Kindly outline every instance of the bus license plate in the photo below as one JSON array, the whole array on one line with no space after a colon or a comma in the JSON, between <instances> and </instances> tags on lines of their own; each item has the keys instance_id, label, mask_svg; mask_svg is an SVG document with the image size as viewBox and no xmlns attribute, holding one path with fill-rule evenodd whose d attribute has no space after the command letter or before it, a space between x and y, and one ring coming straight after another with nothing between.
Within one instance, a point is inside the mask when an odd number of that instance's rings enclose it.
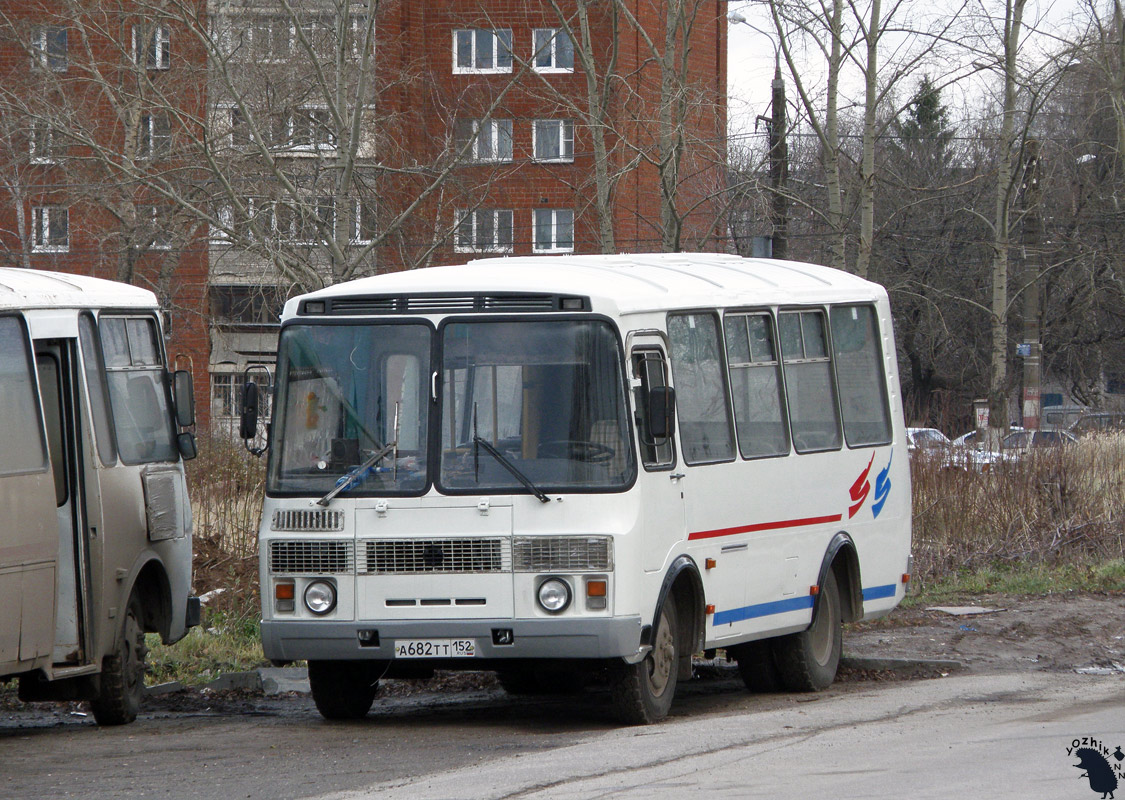
<instances>
[{"instance_id":1,"label":"bus license plate","mask_svg":"<svg viewBox=\"0 0 1125 800\"><path fill-rule=\"evenodd\" d=\"M395 658L443 658L476 657L475 639L427 639L425 640L395 640L394 651Z\"/></svg>"}]
</instances>

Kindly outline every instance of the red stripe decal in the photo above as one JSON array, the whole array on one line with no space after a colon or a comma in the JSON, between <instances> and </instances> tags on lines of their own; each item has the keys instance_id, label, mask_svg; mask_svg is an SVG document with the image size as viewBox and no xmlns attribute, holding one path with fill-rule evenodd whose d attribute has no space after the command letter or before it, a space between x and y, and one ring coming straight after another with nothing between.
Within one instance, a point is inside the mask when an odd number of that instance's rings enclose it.
<instances>
[{"instance_id":1,"label":"red stripe decal","mask_svg":"<svg viewBox=\"0 0 1125 800\"><path fill-rule=\"evenodd\" d=\"M689 534L688 539L693 540L721 537L743 533L799 527L840 521L842 517L841 513L826 516L769 522L729 528L695 532Z\"/></svg>"}]
</instances>

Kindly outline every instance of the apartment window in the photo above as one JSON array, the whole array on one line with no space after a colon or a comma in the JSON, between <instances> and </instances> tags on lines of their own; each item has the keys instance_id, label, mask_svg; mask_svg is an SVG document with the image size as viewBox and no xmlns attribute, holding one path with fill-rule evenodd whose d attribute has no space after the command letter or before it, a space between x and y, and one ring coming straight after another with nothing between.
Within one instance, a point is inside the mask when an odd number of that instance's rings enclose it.
<instances>
[{"instance_id":1,"label":"apartment window","mask_svg":"<svg viewBox=\"0 0 1125 800\"><path fill-rule=\"evenodd\" d=\"M151 158L162 155L166 155L171 149L171 140L170 125L168 117L162 114L149 114L141 116L139 144L139 157L144 158Z\"/></svg>"},{"instance_id":2,"label":"apartment window","mask_svg":"<svg viewBox=\"0 0 1125 800\"><path fill-rule=\"evenodd\" d=\"M286 299L286 292L278 286L246 285L212 285L209 290L210 298L211 316L217 322L227 324L246 324L250 325L277 324L281 311Z\"/></svg>"},{"instance_id":3,"label":"apartment window","mask_svg":"<svg viewBox=\"0 0 1125 800\"><path fill-rule=\"evenodd\" d=\"M536 29L533 33L533 43L534 49L533 62L534 70L541 72L572 72L574 67L574 54L573 45L568 32L562 29Z\"/></svg>"},{"instance_id":4,"label":"apartment window","mask_svg":"<svg viewBox=\"0 0 1125 800\"><path fill-rule=\"evenodd\" d=\"M293 33L291 22L287 16L256 16L251 23L249 31L250 37L250 54L255 62L283 62L289 58Z\"/></svg>"},{"instance_id":5,"label":"apartment window","mask_svg":"<svg viewBox=\"0 0 1125 800\"><path fill-rule=\"evenodd\" d=\"M41 206L32 208L32 247L35 252L66 252L69 248L69 213L67 208L59 206Z\"/></svg>"},{"instance_id":6,"label":"apartment window","mask_svg":"<svg viewBox=\"0 0 1125 800\"><path fill-rule=\"evenodd\" d=\"M218 224L210 226L210 239L216 243L225 243L229 242L231 229L233 224L233 209L229 206L223 206L217 209L216 215Z\"/></svg>"},{"instance_id":7,"label":"apartment window","mask_svg":"<svg viewBox=\"0 0 1125 800\"><path fill-rule=\"evenodd\" d=\"M219 372L213 371L211 375L211 416L213 420L232 426L232 432L237 430L237 423L241 413L242 393L244 384L243 373ZM268 419L272 402L272 389L268 384L263 386L259 375L255 378L259 385L259 414Z\"/></svg>"},{"instance_id":8,"label":"apartment window","mask_svg":"<svg viewBox=\"0 0 1125 800\"><path fill-rule=\"evenodd\" d=\"M32 37L32 46L33 64L38 68L55 72L65 72L68 67L67 36L67 28L52 26L44 26L34 30Z\"/></svg>"},{"instance_id":9,"label":"apartment window","mask_svg":"<svg viewBox=\"0 0 1125 800\"><path fill-rule=\"evenodd\" d=\"M476 210L459 213L455 236L455 252L511 252L513 245L513 210Z\"/></svg>"},{"instance_id":10,"label":"apartment window","mask_svg":"<svg viewBox=\"0 0 1125 800\"><path fill-rule=\"evenodd\" d=\"M535 209L534 214L533 249L537 252L572 252L574 247L574 211L569 209Z\"/></svg>"},{"instance_id":11,"label":"apartment window","mask_svg":"<svg viewBox=\"0 0 1125 800\"><path fill-rule=\"evenodd\" d=\"M455 144L459 153L471 140L471 146L466 152L466 156L469 160L484 162L511 161L513 157L513 120L490 120L482 122L477 120L458 120L455 124Z\"/></svg>"},{"instance_id":12,"label":"apartment window","mask_svg":"<svg viewBox=\"0 0 1125 800\"><path fill-rule=\"evenodd\" d=\"M41 120L33 120L29 135L29 155L32 163L42 164L55 163L65 154L66 148L49 124Z\"/></svg>"},{"instance_id":13,"label":"apartment window","mask_svg":"<svg viewBox=\"0 0 1125 800\"><path fill-rule=\"evenodd\" d=\"M377 236L376 215L376 205L374 200L366 200L360 199L355 201L354 210L354 220L353 239L356 243L363 244L374 240Z\"/></svg>"},{"instance_id":14,"label":"apartment window","mask_svg":"<svg viewBox=\"0 0 1125 800\"><path fill-rule=\"evenodd\" d=\"M568 162L573 161L574 155L573 120L535 120L533 130L533 148L535 161Z\"/></svg>"},{"instance_id":15,"label":"apartment window","mask_svg":"<svg viewBox=\"0 0 1125 800\"><path fill-rule=\"evenodd\" d=\"M225 109L230 137L229 142L231 149L242 151L249 149L251 144L249 126L242 108L234 106L230 106Z\"/></svg>"},{"instance_id":16,"label":"apartment window","mask_svg":"<svg viewBox=\"0 0 1125 800\"><path fill-rule=\"evenodd\" d=\"M509 72L512 67L512 33L510 29L461 29L453 31L453 72L458 73Z\"/></svg>"},{"instance_id":17,"label":"apartment window","mask_svg":"<svg viewBox=\"0 0 1125 800\"><path fill-rule=\"evenodd\" d=\"M304 108L297 111L292 118L290 137L290 142L293 148L303 150L329 150L336 148L336 138L335 131L331 124L331 115L327 108Z\"/></svg>"},{"instance_id":18,"label":"apartment window","mask_svg":"<svg viewBox=\"0 0 1125 800\"><path fill-rule=\"evenodd\" d=\"M274 209L274 216L279 237L301 244L314 244L325 241L334 235L335 212L334 201L331 196L306 197L299 205L288 203L277 203Z\"/></svg>"},{"instance_id":19,"label":"apartment window","mask_svg":"<svg viewBox=\"0 0 1125 800\"><path fill-rule=\"evenodd\" d=\"M155 205L143 205L138 207L138 226L144 226L141 231L148 236L144 239L145 249L156 250L167 250L172 248L172 238L168 223L169 212L168 208Z\"/></svg>"},{"instance_id":20,"label":"apartment window","mask_svg":"<svg viewBox=\"0 0 1125 800\"><path fill-rule=\"evenodd\" d=\"M151 28L143 27L133 27L133 60L136 65L143 68L165 70L170 68L170 30L161 24Z\"/></svg>"}]
</instances>

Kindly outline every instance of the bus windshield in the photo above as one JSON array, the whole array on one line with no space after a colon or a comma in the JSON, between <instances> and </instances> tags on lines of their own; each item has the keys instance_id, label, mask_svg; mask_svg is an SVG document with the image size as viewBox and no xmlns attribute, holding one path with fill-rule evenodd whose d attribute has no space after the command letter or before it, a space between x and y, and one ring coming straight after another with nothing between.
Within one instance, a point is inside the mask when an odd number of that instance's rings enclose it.
<instances>
[{"instance_id":1,"label":"bus windshield","mask_svg":"<svg viewBox=\"0 0 1125 800\"><path fill-rule=\"evenodd\" d=\"M354 495L423 492L426 485L431 329L425 324L349 324L293 325L283 329L279 344L277 404L275 414L277 437L273 443L267 489L272 493L329 493L339 480L389 445L394 445L389 454L352 477L342 491Z\"/></svg>"},{"instance_id":2,"label":"bus windshield","mask_svg":"<svg viewBox=\"0 0 1125 800\"><path fill-rule=\"evenodd\" d=\"M562 320L484 321L455 321L442 328L443 406L441 428L441 468L439 487L450 492L527 491L512 471L513 467L539 490L602 490L628 487L636 474L626 407L620 346L610 325L602 321ZM502 459L479 445L481 439L503 455Z\"/></svg>"}]
</instances>

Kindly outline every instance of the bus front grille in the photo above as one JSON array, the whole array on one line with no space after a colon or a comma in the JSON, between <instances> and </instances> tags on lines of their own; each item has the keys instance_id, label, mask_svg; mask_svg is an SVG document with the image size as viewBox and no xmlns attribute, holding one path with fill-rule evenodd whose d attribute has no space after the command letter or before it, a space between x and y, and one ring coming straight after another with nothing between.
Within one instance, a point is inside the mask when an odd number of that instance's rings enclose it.
<instances>
[{"instance_id":1,"label":"bus front grille","mask_svg":"<svg viewBox=\"0 0 1125 800\"><path fill-rule=\"evenodd\" d=\"M353 572L353 544L348 541L270 541L270 572L280 574L347 574Z\"/></svg>"},{"instance_id":2,"label":"bus front grille","mask_svg":"<svg viewBox=\"0 0 1125 800\"><path fill-rule=\"evenodd\" d=\"M302 532L341 531L344 527L344 515L342 511L329 509L276 509L273 515L271 525L271 530L286 532Z\"/></svg>"},{"instance_id":3,"label":"bus front grille","mask_svg":"<svg viewBox=\"0 0 1125 800\"><path fill-rule=\"evenodd\" d=\"M517 537L513 543L513 564L515 572L607 572L613 569L612 538L602 536L541 536L537 537Z\"/></svg>"},{"instance_id":4,"label":"bus front grille","mask_svg":"<svg viewBox=\"0 0 1125 800\"><path fill-rule=\"evenodd\" d=\"M503 573L511 571L510 551L507 538L444 538L440 539L412 539L368 540L360 542L361 550L360 571L369 574L466 573Z\"/></svg>"}]
</instances>

